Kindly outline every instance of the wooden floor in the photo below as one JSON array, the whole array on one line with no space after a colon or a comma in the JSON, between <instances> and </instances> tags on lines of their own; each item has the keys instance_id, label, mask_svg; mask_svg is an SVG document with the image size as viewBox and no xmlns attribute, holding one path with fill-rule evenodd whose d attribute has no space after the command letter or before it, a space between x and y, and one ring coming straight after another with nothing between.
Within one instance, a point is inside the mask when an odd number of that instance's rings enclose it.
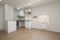
<instances>
[{"instance_id":1,"label":"wooden floor","mask_svg":"<svg viewBox=\"0 0 60 40\"><path fill-rule=\"evenodd\" d=\"M50 32L41 30L33 29L30 30L22 28L19 28L16 32L10 33L8 34L3 31L0 31L0 40L60 40L60 33Z\"/></svg>"}]
</instances>

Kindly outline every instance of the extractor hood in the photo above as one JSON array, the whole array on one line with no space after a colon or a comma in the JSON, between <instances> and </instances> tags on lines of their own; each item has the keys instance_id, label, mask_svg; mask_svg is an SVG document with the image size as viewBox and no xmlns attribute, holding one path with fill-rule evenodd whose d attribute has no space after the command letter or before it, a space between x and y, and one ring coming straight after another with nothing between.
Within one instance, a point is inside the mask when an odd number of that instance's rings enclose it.
<instances>
[{"instance_id":1,"label":"extractor hood","mask_svg":"<svg viewBox=\"0 0 60 40\"><path fill-rule=\"evenodd\" d=\"M19 10L18 12L18 16L25 16L24 11L25 10Z\"/></svg>"}]
</instances>

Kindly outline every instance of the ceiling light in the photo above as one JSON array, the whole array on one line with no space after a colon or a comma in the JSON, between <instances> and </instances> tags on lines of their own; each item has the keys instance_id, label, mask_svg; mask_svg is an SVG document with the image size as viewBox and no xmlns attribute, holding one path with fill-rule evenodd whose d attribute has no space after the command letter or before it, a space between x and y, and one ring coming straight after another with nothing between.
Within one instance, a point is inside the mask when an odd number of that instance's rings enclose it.
<instances>
[{"instance_id":1,"label":"ceiling light","mask_svg":"<svg viewBox=\"0 0 60 40\"><path fill-rule=\"evenodd\" d=\"M1 1L3 0L0 0Z\"/></svg>"},{"instance_id":2,"label":"ceiling light","mask_svg":"<svg viewBox=\"0 0 60 40\"><path fill-rule=\"evenodd\" d=\"M28 5L32 5L32 3L28 3Z\"/></svg>"},{"instance_id":3,"label":"ceiling light","mask_svg":"<svg viewBox=\"0 0 60 40\"><path fill-rule=\"evenodd\" d=\"M19 9L21 8L16 8Z\"/></svg>"}]
</instances>

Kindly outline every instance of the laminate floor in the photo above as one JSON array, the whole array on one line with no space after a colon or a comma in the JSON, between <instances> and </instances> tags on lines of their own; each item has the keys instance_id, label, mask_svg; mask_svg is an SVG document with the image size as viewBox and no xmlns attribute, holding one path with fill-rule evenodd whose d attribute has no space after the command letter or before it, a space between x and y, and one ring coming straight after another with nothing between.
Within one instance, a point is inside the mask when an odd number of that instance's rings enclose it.
<instances>
[{"instance_id":1,"label":"laminate floor","mask_svg":"<svg viewBox=\"0 0 60 40\"><path fill-rule=\"evenodd\" d=\"M0 40L60 40L60 33L50 32L42 30L32 29L31 30L22 28L18 28L16 32L13 32L8 34L3 31L0 31Z\"/></svg>"}]
</instances>

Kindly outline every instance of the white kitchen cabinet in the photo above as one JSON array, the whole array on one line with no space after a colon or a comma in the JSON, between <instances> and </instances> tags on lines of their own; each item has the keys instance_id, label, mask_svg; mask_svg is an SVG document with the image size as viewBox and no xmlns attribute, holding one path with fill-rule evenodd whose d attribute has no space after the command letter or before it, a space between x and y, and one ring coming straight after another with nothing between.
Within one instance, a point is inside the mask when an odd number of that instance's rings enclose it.
<instances>
[{"instance_id":1,"label":"white kitchen cabinet","mask_svg":"<svg viewBox=\"0 0 60 40\"><path fill-rule=\"evenodd\" d=\"M6 21L13 20L14 20L14 18L13 7L7 4L5 4L4 10L5 8L4 12L5 10L5 19Z\"/></svg>"},{"instance_id":2,"label":"white kitchen cabinet","mask_svg":"<svg viewBox=\"0 0 60 40\"><path fill-rule=\"evenodd\" d=\"M16 31L16 21L8 21L8 33L10 33Z\"/></svg>"},{"instance_id":3,"label":"white kitchen cabinet","mask_svg":"<svg viewBox=\"0 0 60 40\"><path fill-rule=\"evenodd\" d=\"M32 21L25 21L25 28L30 29L31 29L32 25Z\"/></svg>"}]
</instances>

